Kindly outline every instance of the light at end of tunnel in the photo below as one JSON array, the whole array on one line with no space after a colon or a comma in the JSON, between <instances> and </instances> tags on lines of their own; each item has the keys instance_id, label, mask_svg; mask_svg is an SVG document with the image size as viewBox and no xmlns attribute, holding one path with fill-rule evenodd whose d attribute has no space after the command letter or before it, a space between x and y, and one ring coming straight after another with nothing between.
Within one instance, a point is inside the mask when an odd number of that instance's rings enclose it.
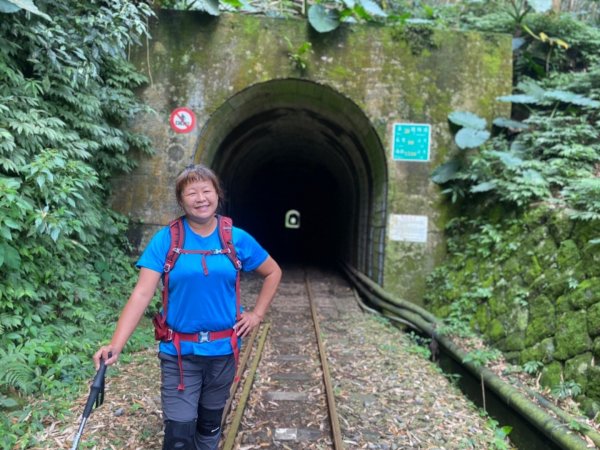
<instances>
[{"instance_id":1,"label":"light at end of tunnel","mask_svg":"<svg viewBox=\"0 0 600 450\"><path fill-rule=\"evenodd\" d=\"M292 229L296 229L300 228L300 212L296 210L292 209L288 211L287 211L285 215L285 220L284 224L285 228Z\"/></svg>"}]
</instances>

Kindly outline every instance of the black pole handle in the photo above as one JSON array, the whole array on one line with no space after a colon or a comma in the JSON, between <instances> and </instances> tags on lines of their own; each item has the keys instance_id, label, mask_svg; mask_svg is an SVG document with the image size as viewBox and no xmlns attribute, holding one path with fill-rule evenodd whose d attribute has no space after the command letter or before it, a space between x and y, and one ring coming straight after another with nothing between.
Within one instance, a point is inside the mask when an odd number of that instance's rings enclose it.
<instances>
[{"instance_id":1,"label":"black pole handle","mask_svg":"<svg viewBox=\"0 0 600 450\"><path fill-rule=\"evenodd\" d=\"M100 366L94 377L90 390L89 396L83 412L81 422L77 433L74 439L71 450L77 450L87 420L95 404L97 408L103 403L104 399L105 375L107 366L106 365L104 359L100 358ZM111 352L108 353L108 359L112 356Z\"/></svg>"},{"instance_id":2,"label":"black pole handle","mask_svg":"<svg viewBox=\"0 0 600 450\"><path fill-rule=\"evenodd\" d=\"M84 418L88 418L94 406L98 407L103 403L104 399L104 384L106 369L107 367L105 363L104 359L100 358L100 366L93 380L92 384L90 388L90 394L87 402L84 409L83 416ZM109 358L113 355L109 351L108 358Z\"/></svg>"}]
</instances>

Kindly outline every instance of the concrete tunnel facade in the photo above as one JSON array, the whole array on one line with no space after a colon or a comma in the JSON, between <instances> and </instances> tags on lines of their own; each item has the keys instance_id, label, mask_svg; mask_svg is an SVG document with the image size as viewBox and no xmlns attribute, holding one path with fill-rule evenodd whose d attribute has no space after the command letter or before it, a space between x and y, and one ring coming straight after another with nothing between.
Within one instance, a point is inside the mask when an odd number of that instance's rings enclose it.
<instances>
[{"instance_id":1,"label":"concrete tunnel facade","mask_svg":"<svg viewBox=\"0 0 600 450\"><path fill-rule=\"evenodd\" d=\"M430 179L430 172L454 151L446 116L453 110L468 110L488 119L508 113L507 106L493 100L511 91L511 53L509 36L452 33L428 35L428 47L418 51L387 28L356 26L316 37L302 20L282 20L243 16L226 16L216 19L197 13L163 12L151 29L153 40L134 60L152 81L138 93L154 111L135 119L131 127L150 136L157 151L151 158L142 158L137 170L114 181L112 207L132 217L134 243L141 247L158 228L180 213L173 194L174 178L181 169L194 161L212 167L221 177L228 198L221 212L233 217L234 223L252 233L275 258L285 263L320 264L347 262L397 296L420 304L427 275L444 255L443 227L448 217L448 205ZM393 124L429 124L431 132L431 149L427 161L401 161L392 156ZM300 73L290 62L286 35L290 42L310 41L313 46L306 72ZM183 105L194 112L198 123L189 133L176 133L169 125L169 113ZM403 239L401 218L417 218L422 240ZM286 225L286 214L291 214L297 222Z\"/></svg>"}]
</instances>

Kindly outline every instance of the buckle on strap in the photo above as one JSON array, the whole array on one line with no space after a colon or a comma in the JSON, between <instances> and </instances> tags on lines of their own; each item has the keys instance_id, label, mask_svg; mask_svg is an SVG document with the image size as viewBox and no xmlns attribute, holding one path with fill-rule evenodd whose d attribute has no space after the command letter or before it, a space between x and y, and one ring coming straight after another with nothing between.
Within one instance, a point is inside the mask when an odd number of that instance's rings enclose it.
<instances>
[{"instance_id":1,"label":"buckle on strap","mask_svg":"<svg viewBox=\"0 0 600 450\"><path fill-rule=\"evenodd\" d=\"M198 333L198 341L199 343L203 343L210 342L210 332L208 331L202 331Z\"/></svg>"}]
</instances>

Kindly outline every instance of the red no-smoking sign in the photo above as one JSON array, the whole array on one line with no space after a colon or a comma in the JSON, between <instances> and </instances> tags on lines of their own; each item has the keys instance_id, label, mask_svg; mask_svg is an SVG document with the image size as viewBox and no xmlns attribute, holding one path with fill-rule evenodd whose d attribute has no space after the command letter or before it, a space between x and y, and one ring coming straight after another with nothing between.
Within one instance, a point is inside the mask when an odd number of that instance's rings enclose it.
<instances>
[{"instance_id":1,"label":"red no-smoking sign","mask_svg":"<svg viewBox=\"0 0 600 450\"><path fill-rule=\"evenodd\" d=\"M175 132L180 133L187 133L191 131L194 127L196 123L195 115L191 109L184 107L180 107L173 110L170 116L170 123L171 127Z\"/></svg>"}]
</instances>

